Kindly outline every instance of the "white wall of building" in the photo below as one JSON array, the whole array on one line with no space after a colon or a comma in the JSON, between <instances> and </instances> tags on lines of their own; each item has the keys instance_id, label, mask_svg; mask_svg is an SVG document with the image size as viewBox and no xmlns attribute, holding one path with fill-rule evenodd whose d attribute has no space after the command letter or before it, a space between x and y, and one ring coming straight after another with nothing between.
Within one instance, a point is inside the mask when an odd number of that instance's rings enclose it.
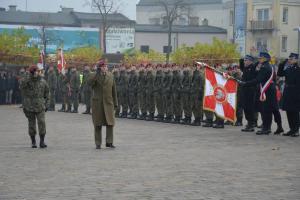
<instances>
[{"instance_id":1,"label":"white wall of building","mask_svg":"<svg viewBox=\"0 0 300 200\"><path fill-rule=\"evenodd\" d=\"M215 37L222 40L226 40L227 35L225 34L218 34L196 33L177 33L179 34L174 33L173 35L172 33L172 48L174 51L174 47L179 47L184 44L188 46L194 46L196 42L203 43L211 43L214 37ZM162 47L167 46L168 38L167 33L152 33L136 32L135 35L135 46L138 51L142 45L146 45L150 47L149 48L162 53L164 48Z\"/></svg>"}]
</instances>

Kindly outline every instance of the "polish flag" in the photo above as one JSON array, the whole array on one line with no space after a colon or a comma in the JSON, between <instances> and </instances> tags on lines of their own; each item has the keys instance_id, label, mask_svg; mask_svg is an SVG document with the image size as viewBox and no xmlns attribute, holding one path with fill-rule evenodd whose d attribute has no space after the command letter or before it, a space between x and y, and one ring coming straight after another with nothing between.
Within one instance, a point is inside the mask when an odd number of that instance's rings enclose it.
<instances>
[{"instance_id":1,"label":"polish flag","mask_svg":"<svg viewBox=\"0 0 300 200\"><path fill-rule=\"evenodd\" d=\"M57 62L58 62L57 66L59 73L65 74L65 71L66 63L64 58L63 49L59 49L58 51L57 60L58 58Z\"/></svg>"},{"instance_id":2,"label":"polish flag","mask_svg":"<svg viewBox=\"0 0 300 200\"><path fill-rule=\"evenodd\" d=\"M43 50L41 50L40 53L39 60L37 64L38 68L40 69L44 69L44 62L45 54Z\"/></svg>"},{"instance_id":3,"label":"polish flag","mask_svg":"<svg viewBox=\"0 0 300 200\"><path fill-rule=\"evenodd\" d=\"M236 112L237 94L237 90L238 84L236 80L230 78L230 76L225 76L221 73L212 68L205 64L205 89L203 103L203 109L214 112L217 116L221 118L232 122L236 122Z\"/></svg>"}]
</instances>

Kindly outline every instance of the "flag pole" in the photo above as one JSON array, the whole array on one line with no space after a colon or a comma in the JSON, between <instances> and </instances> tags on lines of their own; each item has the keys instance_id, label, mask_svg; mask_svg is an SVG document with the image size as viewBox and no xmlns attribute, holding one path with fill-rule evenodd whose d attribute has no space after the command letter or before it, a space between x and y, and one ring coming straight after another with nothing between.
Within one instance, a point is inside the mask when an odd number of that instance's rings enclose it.
<instances>
[{"instance_id":1,"label":"flag pole","mask_svg":"<svg viewBox=\"0 0 300 200\"><path fill-rule=\"evenodd\" d=\"M226 74L226 78L228 79L232 79L238 82L239 83L242 81L234 77L229 75L226 73L220 71L215 68L212 67L205 63L199 62L195 62L200 65L211 69L225 77L225 73Z\"/></svg>"}]
</instances>

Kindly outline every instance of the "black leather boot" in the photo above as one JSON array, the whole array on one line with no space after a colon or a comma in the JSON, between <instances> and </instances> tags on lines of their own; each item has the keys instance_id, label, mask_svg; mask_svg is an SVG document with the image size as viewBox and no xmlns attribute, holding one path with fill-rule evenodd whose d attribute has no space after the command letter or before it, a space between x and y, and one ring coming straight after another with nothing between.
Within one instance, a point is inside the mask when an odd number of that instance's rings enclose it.
<instances>
[{"instance_id":1,"label":"black leather boot","mask_svg":"<svg viewBox=\"0 0 300 200\"><path fill-rule=\"evenodd\" d=\"M47 148L47 146L44 141L45 137L45 135L40 135L40 148Z\"/></svg>"},{"instance_id":2,"label":"black leather boot","mask_svg":"<svg viewBox=\"0 0 300 200\"><path fill-rule=\"evenodd\" d=\"M201 122L200 118L195 118L195 119L191 125L194 126L201 126Z\"/></svg>"},{"instance_id":3,"label":"black leather boot","mask_svg":"<svg viewBox=\"0 0 300 200\"><path fill-rule=\"evenodd\" d=\"M106 143L106 147L111 148L117 148L111 143Z\"/></svg>"},{"instance_id":4,"label":"black leather boot","mask_svg":"<svg viewBox=\"0 0 300 200\"><path fill-rule=\"evenodd\" d=\"M202 125L202 127L213 127L213 121L211 120L206 120L205 124Z\"/></svg>"},{"instance_id":5,"label":"black leather boot","mask_svg":"<svg viewBox=\"0 0 300 200\"><path fill-rule=\"evenodd\" d=\"M284 132L284 131L281 125L280 124L277 128L277 129L274 133L274 135L279 135Z\"/></svg>"},{"instance_id":6,"label":"black leather boot","mask_svg":"<svg viewBox=\"0 0 300 200\"><path fill-rule=\"evenodd\" d=\"M32 147L33 148L37 148L35 136L29 136L31 137Z\"/></svg>"}]
</instances>

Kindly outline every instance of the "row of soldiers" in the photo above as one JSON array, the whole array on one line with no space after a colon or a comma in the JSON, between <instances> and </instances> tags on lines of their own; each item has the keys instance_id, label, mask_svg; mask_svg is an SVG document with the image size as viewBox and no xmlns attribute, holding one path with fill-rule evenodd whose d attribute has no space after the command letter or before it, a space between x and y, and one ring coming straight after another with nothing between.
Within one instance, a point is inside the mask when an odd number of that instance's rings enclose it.
<instances>
[{"instance_id":1,"label":"row of soldiers","mask_svg":"<svg viewBox=\"0 0 300 200\"><path fill-rule=\"evenodd\" d=\"M181 66L175 64L155 65L149 64L135 66L121 65L112 69L117 89L118 101L118 106L115 113L116 117L154 121L169 123L177 123L189 125L200 126L204 115L206 119L204 127L224 128L224 120L216 116L215 124L213 124L214 113L202 110L204 87L204 69L199 65L190 66L186 65ZM62 98L62 106L59 112L65 112L78 113L79 96L83 96L83 102L86 106L86 110L83 114L91 114L91 102L92 90L88 84L90 77L94 70L87 66L83 69L82 78L80 78L80 74L75 67L70 67L65 74L60 73L57 78L54 68L50 67L46 77L50 90L50 104L49 111L55 111L55 98L57 92ZM240 70L234 65L229 67L223 67L218 69L240 79ZM240 126L242 125L243 110L238 102L237 119L235 125ZM194 120L191 119L194 115Z\"/></svg>"},{"instance_id":2,"label":"row of soldiers","mask_svg":"<svg viewBox=\"0 0 300 200\"><path fill-rule=\"evenodd\" d=\"M205 127L224 128L224 121L216 116L216 124L213 126L213 113L208 111L203 112L202 105L204 89L204 72L202 67L198 65L191 67L186 65L180 66L175 64L169 65L160 65L162 64L154 65L148 64L147 66L141 65L137 67L135 65L128 68L123 65L119 68L115 68L113 71L114 76L117 87L119 106L116 112L116 117L153 121L154 120L160 122L184 124L189 125L200 126L203 119L203 113L206 116ZM236 78L241 74L237 67L220 68ZM236 125L241 126L243 113L239 105L239 108L237 113L238 119ZM194 121L192 121L192 116L194 116ZM157 111L157 115L155 116L156 111Z\"/></svg>"}]
</instances>

